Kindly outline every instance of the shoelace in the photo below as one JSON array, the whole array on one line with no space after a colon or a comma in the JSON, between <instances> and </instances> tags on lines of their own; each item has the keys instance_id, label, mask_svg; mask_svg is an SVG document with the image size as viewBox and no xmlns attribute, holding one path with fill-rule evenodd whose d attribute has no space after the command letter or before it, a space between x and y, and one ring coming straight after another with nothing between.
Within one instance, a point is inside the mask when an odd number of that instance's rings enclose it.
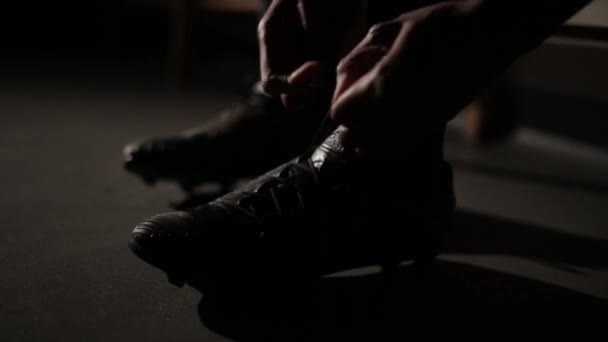
<instances>
[{"instance_id":1,"label":"shoelace","mask_svg":"<svg viewBox=\"0 0 608 342\"><path fill-rule=\"evenodd\" d=\"M325 115L322 120L320 125L316 132L314 137L309 146L309 149L313 149L317 147L321 143L323 139L327 138L337 127L335 123L331 119L331 108Z\"/></svg>"},{"instance_id":2,"label":"shoelace","mask_svg":"<svg viewBox=\"0 0 608 342\"><path fill-rule=\"evenodd\" d=\"M279 216L305 209L306 206L302 192L299 188L301 186L293 180L303 174L310 174L315 184L319 185L319 177L318 172L312 164L311 160L306 158L306 162L298 162L289 164L276 176L266 179L257 191L245 191L241 193L245 196L239 200L237 204L240 208L245 210L257 217L266 216L270 210ZM296 199L296 208L291 205L285 205L284 196L289 196Z\"/></svg>"},{"instance_id":3,"label":"shoelace","mask_svg":"<svg viewBox=\"0 0 608 342\"><path fill-rule=\"evenodd\" d=\"M251 214L257 217L264 216L265 212L259 209L266 203L271 203L270 207L280 216L287 213L278 194L278 189L287 189L292 191L297 198L297 202L300 207L295 210L301 210L305 209L305 205L302 193L293 179L303 173L310 173L318 186L319 182L319 175L311 160L306 157L306 163L298 162L289 164L280 172L278 176L267 179L257 192L249 191L245 191L242 193L245 197L240 200L237 205ZM330 110L325 115L313 139L305 156L310 155L317 147L336 127L334 123L330 120ZM256 209L256 203L262 203L262 206L258 205ZM269 209L269 206L264 207Z\"/></svg>"}]
</instances>

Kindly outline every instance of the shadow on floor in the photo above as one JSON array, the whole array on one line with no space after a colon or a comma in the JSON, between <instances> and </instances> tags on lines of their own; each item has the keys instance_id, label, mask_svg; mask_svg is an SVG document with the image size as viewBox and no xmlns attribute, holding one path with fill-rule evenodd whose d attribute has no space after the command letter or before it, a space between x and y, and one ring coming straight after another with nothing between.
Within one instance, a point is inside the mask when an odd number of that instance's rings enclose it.
<instances>
[{"instance_id":1,"label":"shadow on floor","mask_svg":"<svg viewBox=\"0 0 608 342\"><path fill-rule=\"evenodd\" d=\"M528 339L536 335L546 340L571 341L605 341L608 336L605 330L607 302L555 286L500 273L448 262L439 262L426 274L421 274L412 267L404 267L388 279L382 273L353 277L323 279L312 286L272 296L253 296L256 300L240 299L239 295L204 297L199 306L200 317L206 326L223 335L237 340L272 341L367 341L410 340L420 335L429 341L441 338L475 340L508 341Z\"/></svg>"},{"instance_id":2,"label":"shadow on floor","mask_svg":"<svg viewBox=\"0 0 608 342\"><path fill-rule=\"evenodd\" d=\"M605 316L608 309L607 301L550 284L467 265L438 260L430 269L423 270L414 266L403 266L391 274L374 273L356 276L323 278L314 283L289 289L273 290L248 289L243 283L233 287L241 290L210 296L204 296L199 305L200 318L207 327L227 337L242 341L400 341L415 339L434 340L440 338L499 341L528 340L533 337L561 341L608 341L608 334L604 328L608 320ZM603 257L608 251L608 242L573 236L538 227L524 226L504 220L467 213L458 213L455 218L457 231L449 242L449 251L467 254L496 253L526 257L552 264L565 263L592 268L607 268L608 258Z\"/></svg>"}]
</instances>

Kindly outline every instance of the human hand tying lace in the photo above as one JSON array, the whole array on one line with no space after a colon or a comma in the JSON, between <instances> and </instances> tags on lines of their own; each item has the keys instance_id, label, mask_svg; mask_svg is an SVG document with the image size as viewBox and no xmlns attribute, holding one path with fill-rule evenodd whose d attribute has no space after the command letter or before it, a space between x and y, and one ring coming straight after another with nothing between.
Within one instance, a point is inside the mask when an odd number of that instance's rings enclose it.
<instances>
[{"instance_id":1,"label":"human hand tying lace","mask_svg":"<svg viewBox=\"0 0 608 342\"><path fill-rule=\"evenodd\" d=\"M364 38L338 65L336 88L332 103L332 119L347 129L346 141L361 152L368 152L377 157L393 158L398 150L412 150L441 149L444 125L453 117L517 58L539 44L568 18L590 1L582 0L567 0L558 2L545 0L522 1L518 0L506 2L486 0L446 1L403 14L395 19L375 25Z\"/></svg>"},{"instance_id":2,"label":"human hand tying lace","mask_svg":"<svg viewBox=\"0 0 608 342\"><path fill-rule=\"evenodd\" d=\"M363 39L345 57L341 58L366 26L366 1L274 0L260 24L259 30L262 80L264 89L271 95L281 95L284 103L289 107L299 106L319 97L319 93L307 94L300 91L303 87L326 87L333 74L330 69L339 60L331 111L332 120L348 130L347 139L360 151L372 151L377 155L393 156L396 149L424 147L441 144L442 132L447 121L454 116L516 59L539 44L567 19L590 1L588 0L513 0L508 2L485 0L444 1L403 14L394 19L374 25Z\"/></svg>"},{"instance_id":3,"label":"human hand tying lace","mask_svg":"<svg viewBox=\"0 0 608 342\"><path fill-rule=\"evenodd\" d=\"M281 96L286 106L291 108L305 105L310 102L319 101L319 97L325 97L329 103L335 79L335 66L342 57L355 46L365 33L367 26L367 0L274 0L259 23L258 30L262 87L267 94L274 96Z\"/></svg>"}]
</instances>

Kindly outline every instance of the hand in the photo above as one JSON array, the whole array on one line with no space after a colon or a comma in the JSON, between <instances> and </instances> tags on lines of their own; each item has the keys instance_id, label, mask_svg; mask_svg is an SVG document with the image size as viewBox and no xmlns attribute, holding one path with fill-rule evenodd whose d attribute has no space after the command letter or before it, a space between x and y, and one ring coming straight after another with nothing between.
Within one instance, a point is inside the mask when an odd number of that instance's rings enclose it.
<instances>
[{"instance_id":1,"label":"hand","mask_svg":"<svg viewBox=\"0 0 608 342\"><path fill-rule=\"evenodd\" d=\"M260 50L262 88L269 94L275 96L282 95L285 103L304 102L302 90L308 86L315 89L325 88L329 100L335 77L334 70L337 63L360 39L366 31L366 0L337 0L333 1L317 0L274 0L259 24L258 31Z\"/></svg>"},{"instance_id":2,"label":"hand","mask_svg":"<svg viewBox=\"0 0 608 342\"><path fill-rule=\"evenodd\" d=\"M387 151L411 143L418 146L431 144L430 140L437 139L446 123L464 107L515 58L509 54L501 52L490 33L479 29L480 25L475 13L475 2L449 1L426 7L407 13L393 20L376 25L370 29L367 35L339 64L337 71L337 83L332 106L332 117L334 121L348 128L351 141L356 142L360 148Z\"/></svg>"}]
</instances>

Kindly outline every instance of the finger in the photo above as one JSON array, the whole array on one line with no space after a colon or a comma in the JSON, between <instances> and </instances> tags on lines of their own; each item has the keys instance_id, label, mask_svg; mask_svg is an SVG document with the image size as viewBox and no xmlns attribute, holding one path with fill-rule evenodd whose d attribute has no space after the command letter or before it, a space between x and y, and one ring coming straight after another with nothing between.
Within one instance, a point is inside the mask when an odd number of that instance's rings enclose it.
<instances>
[{"instance_id":1,"label":"finger","mask_svg":"<svg viewBox=\"0 0 608 342\"><path fill-rule=\"evenodd\" d=\"M357 49L347 60L343 60L340 64L337 71L336 86L333 98L336 100L348 89L356 82L373 68L383 57L386 53L386 48L379 46L367 46Z\"/></svg>"},{"instance_id":2,"label":"finger","mask_svg":"<svg viewBox=\"0 0 608 342\"><path fill-rule=\"evenodd\" d=\"M332 106L332 118L340 123L351 126L359 121L363 111L368 110L377 95L374 82L380 75L378 65L385 59L387 54L393 46L402 26L401 22L394 21L376 25L370 29L365 38L340 63L337 70L337 83Z\"/></svg>"},{"instance_id":3,"label":"finger","mask_svg":"<svg viewBox=\"0 0 608 342\"><path fill-rule=\"evenodd\" d=\"M327 72L325 68L322 63L315 61L309 61L302 65L291 74L288 78L288 83L293 86L304 86L315 87L319 88L327 86L328 81L327 78Z\"/></svg>"},{"instance_id":4,"label":"finger","mask_svg":"<svg viewBox=\"0 0 608 342\"><path fill-rule=\"evenodd\" d=\"M258 25L258 34L260 57L260 70L263 90L272 95L276 95L280 94L286 83L286 75L289 75L297 66L301 64L304 57L302 53L305 49L304 34L300 15L297 6L297 2L292 0L274 0L271 5Z\"/></svg>"},{"instance_id":5,"label":"finger","mask_svg":"<svg viewBox=\"0 0 608 342\"><path fill-rule=\"evenodd\" d=\"M262 82L262 87L263 91L269 95L274 96L278 96L285 93L289 91L290 87L289 80L289 75L281 75L269 74Z\"/></svg>"},{"instance_id":6,"label":"finger","mask_svg":"<svg viewBox=\"0 0 608 342\"><path fill-rule=\"evenodd\" d=\"M338 98L342 93L361 77L372 69L381 59L392 45L395 38L398 35L401 24L396 21L391 21L375 25L370 29L364 38L346 57L342 59L337 68L337 85L334 100Z\"/></svg>"},{"instance_id":7,"label":"finger","mask_svg":"<svg viewBox=\"0 0 608 342\"><path fill-rule=\"evenodd\" d=\"M321 62L311 61L301 66L288 77L288 87L282 97L283 102L285 106L291 109L301 108L301 107L323 103L326 105L330 98L333 87L331 84L335 76L329 73L327 68Z\"/></svg>"}]
</instances>

